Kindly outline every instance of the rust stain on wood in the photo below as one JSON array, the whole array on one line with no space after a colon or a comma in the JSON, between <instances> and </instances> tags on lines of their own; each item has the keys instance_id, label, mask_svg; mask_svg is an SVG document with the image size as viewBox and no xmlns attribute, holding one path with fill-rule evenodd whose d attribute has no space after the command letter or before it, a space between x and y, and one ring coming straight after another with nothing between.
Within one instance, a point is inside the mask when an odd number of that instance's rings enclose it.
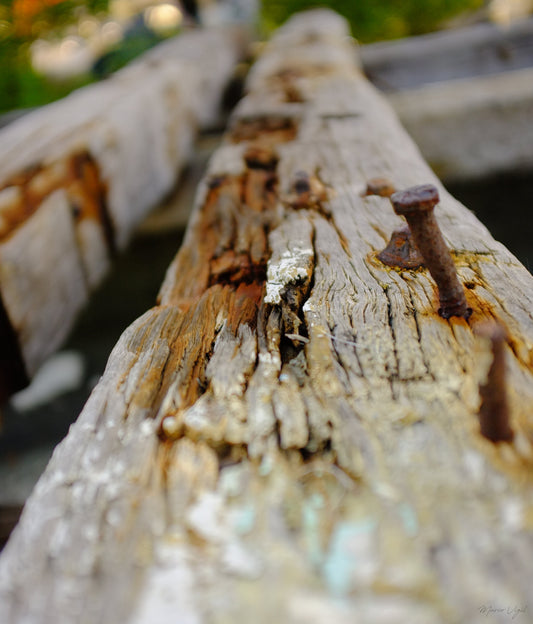
<instances>
[{"instance_id":1,"label":"rust stain on wood","mask_svg":"<svg viewBox=\"0 0 533 624\"><path fill-rule=\"evenodd\" d=\"M279 217L276 210L277 198L277 177L274 169L277 160L271 157L261 160L248 160L246 171L241 175L218 178L211 183L206 199L200 211L200 216L191 233L191 243L185 243L176 258L175 280L170 303L186 310L211 287L218 284L232 285L235 290L242 283L261 291L266 279L266 265L269 256L268 233L278 221Z\"/></svg>"},{"instance_id":2,"label":"rust stain on wood","mask_svg":"<svg viewBox=\"0 0 533 624\"><path fill-rule=\"evenodd\" d=\"M211 180L208 184L208 191L189 236L177 255L171 297L158 310L170 308L176 311L172 333L168 338L169 353L164 366L148 372L134 398L134 403L149 407L154 417L171 385L175 385L173 392L175 406L165 412L167 417L179 414L196 403L207 389L206 372L217 337L221 331L227 331L236 340L243 327L248 327L252 333L257 330L258 316L265 289L267 263L270 256L268 233L279 221L276 171L277 155L265 143L256 141L244 154L245 171L240 175L224 175ZM170 438L180 437L184 429L180 424ZM164 440L169 437L162 429L161 436ZM155 385L158 389L155 393L149 389Z\"/></svg>"},{"instance_id":3,"label":"rust stain on wood","mask_svg":"<svg viewBox=\"0 0 533 624\"><path fill-rule=\"evenodd\" d=\"M2 209L0 223L0 241L10 236L28 219L37 211L44 200L57 189L65 189L72 208L73 217L77 223L84 219L91 219L100 223L110 252L115 252L113 228L107 209L107 186L102 177L97 162L86 149L48 164L37 164L13 176L0 187L0 193L11 193Z\"/></svg>"}]
</instances>

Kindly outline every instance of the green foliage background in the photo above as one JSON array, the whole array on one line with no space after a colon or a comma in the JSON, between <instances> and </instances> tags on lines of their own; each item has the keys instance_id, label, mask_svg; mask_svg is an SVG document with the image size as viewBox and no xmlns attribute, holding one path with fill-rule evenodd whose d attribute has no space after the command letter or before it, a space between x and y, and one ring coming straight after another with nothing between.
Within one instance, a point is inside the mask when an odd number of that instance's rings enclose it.
<instances>
[{"instance_id":1,"label":"green foliage background","mask_svg":"<svg viewBox=\"0 0 533 624\"><path fill-rule=\"evenodd\" d=\"M0 7L0 112L41 105L62 97L74 89L91 81L93 77L83 76L64 82L51 82L32 70L29 60L29 47L32 41L43 34L51 35L55 32L60 32L63 27L77 20L80 8L90 13L106 12L109 0L69 0L43 10L32 22L30 32L22 34L16 30L13 10L14 0L2 0Z\"/></svg>"},{"instance_id":2,"label":"green foliage background","mask_svg":"<svg viewBox=\"0 0 533 624\"><path fill-rule=\"evenodd\" d=\"M315 6L330 7L346 17L351 25L353 35L363 43L386 39L390 39L426 33L437 29L446 20L464 11L480 8L483 4L483 0L324 0L317 2L306 0L264 0L262 4L262 22L268 32L284 21L294 12Z\"/></svg>"},{"instance_id":3,"label":"green foliage background","mask_svg":"<svg viewBox=\"0 0 533 624\"><path fill-rule=\"evenodd\" d=\"M13 5L15 0L2 0L0 6L0 112L18 108L36 106L58 99L72 90L94 79L91 75L82 76L67 82L52 82L34 72L29 63L29 46L34 39L45 34L49 36L61 32L62 27L77 20L81 11L92 13L106 12L109 0L66 0L41 12L31 25L31 32L19 34L14 26ZM294 12L317 6L327 6L344 15L351 23L353 35L362 43L423 33L436 29L445 20L463 11L479 8L484 0L324 0L317 2L306 0L262 0L261 25L266 34L284 21Z\"/></svg>"}]
</instances>

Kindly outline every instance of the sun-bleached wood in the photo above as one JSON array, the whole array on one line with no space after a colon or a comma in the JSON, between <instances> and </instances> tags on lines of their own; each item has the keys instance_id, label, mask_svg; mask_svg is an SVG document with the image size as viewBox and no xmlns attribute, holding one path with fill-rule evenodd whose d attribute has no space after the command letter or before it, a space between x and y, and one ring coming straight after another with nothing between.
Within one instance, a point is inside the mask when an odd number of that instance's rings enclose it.
<instances>
[{"instance_id":1,"label":"sun-bleached wood","mask_svg":"<svg viewBox=\"0 0 533 624\"><path fill-rule=\"evenodd\" d=\"M432 33L395 40L373 43L361 47L360 54L365 71L374 84L384 91L401 91L419 87L426 84L495 75L531 67L533 56L533 19L528 17L524 19L518 19L508 24L485 21L468 26L445 29Z\"/></svg>"},{"instance_id":2,"label":"sun-bleached wood","mask_svg":"<svg viewBox=\"0 0 533 624\"><path fill-rule=\"evenodd\" d=\"M157 46L107 80L84 88L9 125L0 132L0 305L4 311L2 322L8 323L18 342L23 366L30 378L48 355L60 345L90 293L100 283L117 251L125 247L135 228L151 209L175 186L179 173L191 155L197 130L217 124L223 92L244 52L247 28L243 25L186 32ZM0 380L0 402L16 388ZM10 363L0 366L0 376L9 376ZM63 192L60 202L63 208L50 209L49 203L58 204L59 191ZM16 268L12 260L16 254Z\"/></svg>"},{"instance_id":3,"label":"sun-bleached wood","mask_svg":"<svg viewBox=\"0 0 533 624\"><path fill-rule=\"evenodd\" d=\"M533 106L533 18L528 18L505 24L482 23L394 41L371 44L361 47L360 54L365 73L377 87L384 90L397 115L435 172L445 182L480 179L499 174L531 171L533 167L533 152L530 148L533 138L533 132L530 122Z\"/></svg>"},{"instance_id":4,"label":"sun-bleached wood","mask_svg":"<svg viewBox=\"0 0 533 624\"><path fill-rule=\"evenodd\" d=\"M523 173L533 170L533 152L530 148L533 138L530 120L533 109L533 69L527 68L497 75L447 81L389 94L388 98L402 122L421 150L425 158L440 177L448 181L481 179L506 172Z\"/></svg>"},{"instance_id":5,"label":"sun-bleached wood","mask_svg":"<svg viewBox=\"0 0 533 624\"><path fill-rule=\"evenodd\" d=\"M486 622L489 608L492 622L508 622L510 612L523 617L531 594L533 499L532 471L533 327L533 277L441 186L385 102L357 70L345 22L333 13L318 10L292 18L265 49L248 78L248 93L236 110L224 145L215 154L200 188L184 243L168 271L158 303L125 332L111 355L103 377L66 439L56 450L0 560L0 620L10 622L162 622L413 623ZM400 223L387 198L364 195L368 179L387 176L398 189L428 181L437 185L442 198L436 214L454 257L473 312L469 320L439 318L437 292L426 269L400 271L381 264L376 255ZM472 333L478 323L497 318L510 332L506 350L514 442L496 445L480 437L478 381L486 375L488 359Z\"/></svg>"}]
</instances>

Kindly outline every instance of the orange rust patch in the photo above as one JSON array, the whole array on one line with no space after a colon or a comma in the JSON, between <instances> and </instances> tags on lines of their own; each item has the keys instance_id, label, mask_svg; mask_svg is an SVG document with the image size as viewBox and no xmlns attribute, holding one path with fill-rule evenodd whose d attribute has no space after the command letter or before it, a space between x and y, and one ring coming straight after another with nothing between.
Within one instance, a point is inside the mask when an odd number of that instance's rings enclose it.
<instances>
[{"instance_id":1,"label":"orange rust patch","mask_svg":"<svg viewBox=\"0 0 533 624\"><path fill-rule=\"evenodd\" d=\"M244 324L249 326L255 331L257 324L257 316L261 302L264 290L264 284L257 281L249 284L240 284L235 293L228 310L228 323L232 332L236 333L239 327Z\"/></svg>"},{"instance_id":2,"label":"orange rust patch","mask_svg":"<svg viewBox=\"0 0 533 624\"><path fill-rule=\"evenodd\" d=\"M228 250L218 257L212 260L210 266L210 280L209 285L220 284L233 284L237 285L241 283L248 284L255 282L264 282L266 278L266 266L264 262L254 264L248 254L240 254L236 255L233 251Z\"/></svg>"},{"instance_id":3,"label":"orange rust patch","mask_svg":"<svg viewBox=\"0 0 533 624\"><path fill-rule=\"evenodd\" d=\"M206 390L206 370L218 334L220 330L219 317L226 319L226 327L236 336L240 327L246 325L255 330L257 323L257 316L264 286L258 283L238 285L238 287L215 285L207 289L199 299L185 313L177 312L162 332L161 339L169 342L169 355L165 362L160 361L157 367L151 361L141 383L132 398L132 404L150 411L151 416L155 417L163 400L180 371L187 371L186 375L180 376L175 392L180 412L192 406Z\"/></svg>"},{"instance_id":4,"label":"orange rust patch","mask_svg":"<svg viewBox=\"0 0 533 624\"><path fill-rule=\"evenodd\" d=\"M257 169L266 170L274 172L278 164L279 158L272 146L266 146L259 142L250 144L243 156L246 165L249 170L253 170Z\"/></svg>"},{"instance_id":5,"label":"orange rust patch","mask_svg":"<svg viewBox=\"0 0 533 624\"><path fill-rule=\"evenodd\" d=\"M271 75L268 80L268 84L270 93L279 93L281 101L292 103L304 103L306 99L304 94L306 82L312 81L339 73L339 68L330 64L320 63L315 64L295 65L283 69Z\"/></svg>"},{"instance_id":6,"label":"orange rust patch","mask_svg":"<svg viewBox=\"0 0 533 624\"><path fill-rule=\"evenodd\" d=\"M174 262L172 273L167 279L167 289L163 296L165 304L180 310L180 319L159 391L161 400L173 379L179 379L175 392L176 408L165 414L176 418L168 437L173 440L185 434L181 415L205 393L209 391L206 372L214 347L222 328L236 337L243 326L256 331L260 316L267 277L266 272L270 251L268 241L269 234L279 223L283 210L278 195L278 179L276 171L279 158L275 148L276 144L295 139L298 124L291 118L264 118L239 121L233 128L228 140L235 142L250 142L243 155L245 170L241 175L220 175L208 180L206 198L190 223L185 241ZM159 433L163 441L168 438L163 428Z\"/></svg>"},{"instance_id":7,"label":"orange rust patch","mask_svg":"<svg viewBox=\"0 0 533 624\"><path fill-rule=\"evenodd\" d=\"M248 120L240 120L235 123L229 135L229 139L234 143L238 143L246 141L255 141L260 140L263 145L273 145L291 141L296 138L298 128L296 120L292 118L278 117L260 117Z\"/></svg>"},{"instance_id":8,"label":"orange rust patch","mask_svg":"<svg viewBox=\"0 0 533 624\"><path fill-rule=\"evenodd\" d=\"M494 305L487 301L485 299L478 295L475 288L469 288L465 283L465 294L468 305L472 310L472 315L469 323L473 326L476 324L486 320L497 320L499 321L497 313Z\"/></svg>"},{"instance_id":9,"label":"orange rust patch","mask_svg":"<svg viewBox=\"0 0 533 624\"><path fill-rule=\"evenodd\" d=\"M187 371L186 378L180 378L176 392L177 412L181 413L196 402L207 389L206 370L222 323L236 336L240 327L247 326L255 331L265 287L267 262L270 255L268 244L268 232L279 223L276 170L278 158L273 151L261 142L247 151L244 157L246 168L244 173L236 176L226 175L214 178L208 184L207 196L176 258L171 293L166 303L179 309L179 323L170 346L171 352L159 384L157 404L161 402L178 371ZM166 439L165 433L160 431L161 438Z\"/></svg>"},{"instance_id":10,"label":"orange rust patch","mask_svg":"<svg viewBox=\"0 0 533 624\"><path fill-rule=\"evenodd\" d=\"M179 306L185 311L210 288L218 284L229 285L235 289L241 284L256 284L257 289L261 290L266 280L266 267L270 253L268 246L268 232L280 221L277 209L277 177L274 169L278 159L272 151L257 148L253 159L247 151L246 170L242 175L217 177L210 182L207 196L187 240L180 250L175 261L174 282L168 303Z\"/></svg>"},{"instance_id":11,"label":"orange rust patch","mask_svg":"<svg viewBox=\"0 0 533 624\"><path fill-rule=\"evenodd\" d=\"M294 65L291 67L286 67L274 74L270 78L272 82L281 81L281 82L292 81L304 78L308 79L332 75L339 72L338 66L322 63L308 63L304 65Z\"/></svg>"},{"instance_id":12,"label":"orange rust patch","mask_svg":"<svg viewBox=\"0 0 533 624\"><path fill-rule=\"evenodd\" d=\"M39 164L29 168L13 176L0 187L0 192L11 187L18 198L2 210L0 225L0 240L7 238L35 212L47 197L61 188L66 191L76 221L91 219L101 222L110 250L114 248L112 226L106 208L107 187L102 180L97 163L88 151L82 151L46 165Z\"/></svg>"},{"instance_id":13,"label":"orange rust patch","mask_svg":"<svg viewBox=\"0 0 533 624\"><path fill-rule=\"evenodd\" d=\"M396 190L392 182L388 178L380 177L372 178L367 181L367 185L365 190L362 194L363 197L371 196L390 197Z\"/></svg>"}]
</instances>

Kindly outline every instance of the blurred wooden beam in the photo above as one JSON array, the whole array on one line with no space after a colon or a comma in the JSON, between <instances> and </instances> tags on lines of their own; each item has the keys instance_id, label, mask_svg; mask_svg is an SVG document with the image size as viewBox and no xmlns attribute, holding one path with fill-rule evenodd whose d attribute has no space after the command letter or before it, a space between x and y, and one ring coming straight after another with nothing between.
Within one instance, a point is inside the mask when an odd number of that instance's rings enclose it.
<instances>
[{"instance_id":1,"label":"blurred wooden beam","mask_svg":"<svg viewBox=\"0 0 533 624\"><path fill-rule=\"evenodd\" d=\"M505 26L487 22L465 27L445 30L434 33L397 40L366 45L361 47L361 59L368 77L381 89L386 92L391 92L411 89L434 83L493 75L500 73L529 68L533 65L533 17L517 21Z\"/></svg>"},{"instance_id":2,"label":"blurred wooden beam","mask_svg":"<svg viewBox=\"0 0 533 624\"><path fill-rule=\"evenodd\" d=\"M362 46L361 57L365 73L387 96L400 119L438 176L445 181L476 180L503 173L521 173L533 170L533 130L530 121L533 111L533 17L514 22L508 26L486 23L405 39Z\"/></svg>"},{"instance_id":3,"label":"blurred wooden beam","mask_svg":"<svg viewBox=\"0 0 533 624\"><path fill-rule=\"evenodd\" d=\"M439 177L447 182L480 180L503 173L527 174L533 170L533 125L531 121L533 113L533 69L528 68L494 75L446 81L388 94L388 98L405 127Z\"/></svg>"},{"instance_id":4,"label":"blurred wooden beam","mask_svg":"<svg viewBox=\"0 0 533 624\"><path fill-rule=\"evenodd\" d=\"M175 185L180 171L190 157L197 130L218 123L222 95L246 46L247 30L244 26L188 31L157 46L107 80L79 90L64 99L25 116L0 131L0 249L0 333L11 336L11 342L19 346L0 356L0 401L25 384L46 357L62 343L91 293L107 272L115 254L124 248L139 222Z\"/></svg>"}]
</instances>

